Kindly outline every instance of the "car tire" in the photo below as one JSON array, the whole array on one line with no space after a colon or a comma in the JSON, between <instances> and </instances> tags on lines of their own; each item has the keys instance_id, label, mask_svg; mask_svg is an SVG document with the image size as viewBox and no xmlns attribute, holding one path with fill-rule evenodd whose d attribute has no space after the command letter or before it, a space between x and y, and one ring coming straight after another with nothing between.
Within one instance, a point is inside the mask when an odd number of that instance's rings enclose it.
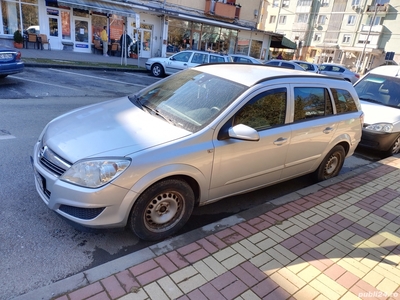
<instances>
[{"instance_id":1,"label":"car tire","mask_svg":"<svg viewBox=\"0 0 400 300\"><path fill-rule=\"evenodd\" d=\"M177 232L187 221L191 215L194 207L194 193L188 183L182 180L174 179L166 179L153 185L143 192L137 200L131 212L128 224L131 230L141 239L149 241L154 241L166 238Z\"/></svg>"},{"instance_id":2,"label":"car tire","mask_svg":"<svg viewBox=\"0 0 400 300\"><path fill-rule=\"evenodd\" d=\"M321 163L317 170L315 171L314 176L317 181L321 181L329 179L334 177L338 175L342 168L345 158L345 151L342 145L336 145L327 155Z\"/></svg>"},{"instance_id":3,"label":"car tire","mask_svg":"<svg viewBox=\"0 0 400 300\"><path fill-rule=\"evenodd\" d=\"M164 76L164 70L162 65L158 63L154 63L156 64L153 64L151 68L151 73L152 71L153 76L157 77L161 77Z\"/></svg>"},{"instance_id":4,"label":"car tire","mask_svg":"<svg viewBox=\"0 0 400 300\"><path fill-rule=\"evenodd\" d=\"M387 157L395 155L399 153L400 151L400 134L395 140L393 144L391 146L387 151L383 152L383 157Z\"/></svg>"}]
</instances>

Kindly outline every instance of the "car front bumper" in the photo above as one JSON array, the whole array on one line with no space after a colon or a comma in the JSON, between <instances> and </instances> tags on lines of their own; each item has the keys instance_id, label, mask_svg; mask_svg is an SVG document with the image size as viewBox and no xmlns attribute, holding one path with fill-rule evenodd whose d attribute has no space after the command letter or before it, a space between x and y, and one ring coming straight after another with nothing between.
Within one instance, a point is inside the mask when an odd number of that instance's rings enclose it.
<instances>
[{"instance_id":1,"label":"car front bumper","mask_svg":"<svg viewBox=\"0 0 400 300\"><path fill-rule=\"evenodd\" d=\"M372 149L380 151L388 151L391 147L399 135L399 133L398 132L390 133L374 132L367 130L363 129L362 134L361 140L359 145L363 147Z\"/></svg>"},{"instance_id":2,"label":"car front bumper","mask_svg":"<svg viewBox=\"0 0 400 300\"><path fill-rule=\"evenodd\" d=\"M111 183L96 189L92 188L86 188L69 183L61 180L42 165L39 159L39 142L34 146L34 152L31 161L33 167L36 189L39 195L48 207L67 219L73 222L86 227L101 228L110 228L123 227L126 225L133 202L136 198L137 194L129 190L122 188Z\"/></svg>"}]
</instances>

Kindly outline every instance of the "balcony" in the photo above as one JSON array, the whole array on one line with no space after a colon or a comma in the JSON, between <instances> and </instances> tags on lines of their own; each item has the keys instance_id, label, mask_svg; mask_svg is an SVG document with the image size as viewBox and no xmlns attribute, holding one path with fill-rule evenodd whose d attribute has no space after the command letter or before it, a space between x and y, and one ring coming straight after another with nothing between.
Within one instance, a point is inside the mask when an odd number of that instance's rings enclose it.
<instances>
[{"instance_id":1,"label":"balcony","mask_svg":"<svg viewBox=\"0 0 400 300\"><path fill-rule=\"evenodd\" d=\"M375 13L375 9L379 16L385 16L387 13L389 9L389 4L387 3L383 4L371 5L367 6L367 8L366 13L371 14Z\"/></svg>"},{"instance_id":2,"label":"balcony","mask_svg":"<svg viewBox=\"0 0 400 300\"><path fill-rule=\"evenodd\" d=\"M214 15L214 16L223 18L231 20L238 19L240 15L240 6L235 4L235 2L231 0L231 1L227 0L226 3L218 1L219 2L212 0L206 0L205 9L204 13L210 15Z\"/></svg>"},{"instance_id":3,"label":"balcony","mask_svg":"<svg viewBox=\"0 0 400 300\"><path fill-rule=\"evenodd\" d=\"M381 33L383 29L383 26L381 25L376 25L372 26L368 25L362 25L361 28L361 32L368 32L370 31L372 33Z\"/></svg>"}]
</instances>

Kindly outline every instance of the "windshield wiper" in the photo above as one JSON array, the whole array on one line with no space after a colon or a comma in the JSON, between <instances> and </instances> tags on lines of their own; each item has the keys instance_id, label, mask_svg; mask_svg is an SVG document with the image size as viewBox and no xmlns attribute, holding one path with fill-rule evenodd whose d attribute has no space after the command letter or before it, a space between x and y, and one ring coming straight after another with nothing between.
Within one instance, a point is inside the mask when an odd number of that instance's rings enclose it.
<instances>
[{"instance_id":1,"label":"windshield wiper","mask_svg":"<svg viewBox=\"0 0 400 300\"><path fill-rule=\"evenodd\" d=\"M380 101L372 99L373 98L359 97L360 100L364 100L370 102L382 104L384 104L380 102Z\"/></svg>"},{"instance_id":2,"label":"windshield wiper","mask_svg":"<svg viewBox=\"0 0 400 300\"><path fill-rule=\"evenodd\" d=\"M143 106L140 100L142 99L137 95L136 94L132 96L128 96L129 100L134 104L141 108L143 107Z\"/></svg>"},{"instance_id":3,"label":"windshield wiper","mask_svg":"<svg viewBox=\"0 0 400 300\"><path fill-rule=\"evenodd\" d=\"M175 123L173 121L162 114L156 109L152 108L145 104L140 103L142 107L146 108L147 110L160 117L169 123L173 125L175 125Z\"/></svg>"}]
</instances>

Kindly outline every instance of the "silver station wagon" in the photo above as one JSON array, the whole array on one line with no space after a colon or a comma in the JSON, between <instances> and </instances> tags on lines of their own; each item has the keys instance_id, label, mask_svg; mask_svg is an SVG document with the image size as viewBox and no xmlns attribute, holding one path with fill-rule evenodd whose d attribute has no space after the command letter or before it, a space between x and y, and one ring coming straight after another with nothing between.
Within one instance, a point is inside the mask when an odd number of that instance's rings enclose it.
<instances>
[{"instance_id":1,"label":"silver station wagon","mask_svg":"<svg viewBox=\"0 0 400 300\"><path fill-rule=\"evenodd\" d=\"M312 172L318 181L335 177L341 170L345 157L352 155L361 138L363 115L356 92L350 82L301 71L247 64L209 64L187 69L164 79L133 95L74 110L55 119L46 126L35 145L32 160L37 191L48 207L70 221L89 227L128 227L139 237L146 240L164 239L177 232L189 218L195 206L204 205L228 196L244 193Z\"/></svg>"}]
</instances>

